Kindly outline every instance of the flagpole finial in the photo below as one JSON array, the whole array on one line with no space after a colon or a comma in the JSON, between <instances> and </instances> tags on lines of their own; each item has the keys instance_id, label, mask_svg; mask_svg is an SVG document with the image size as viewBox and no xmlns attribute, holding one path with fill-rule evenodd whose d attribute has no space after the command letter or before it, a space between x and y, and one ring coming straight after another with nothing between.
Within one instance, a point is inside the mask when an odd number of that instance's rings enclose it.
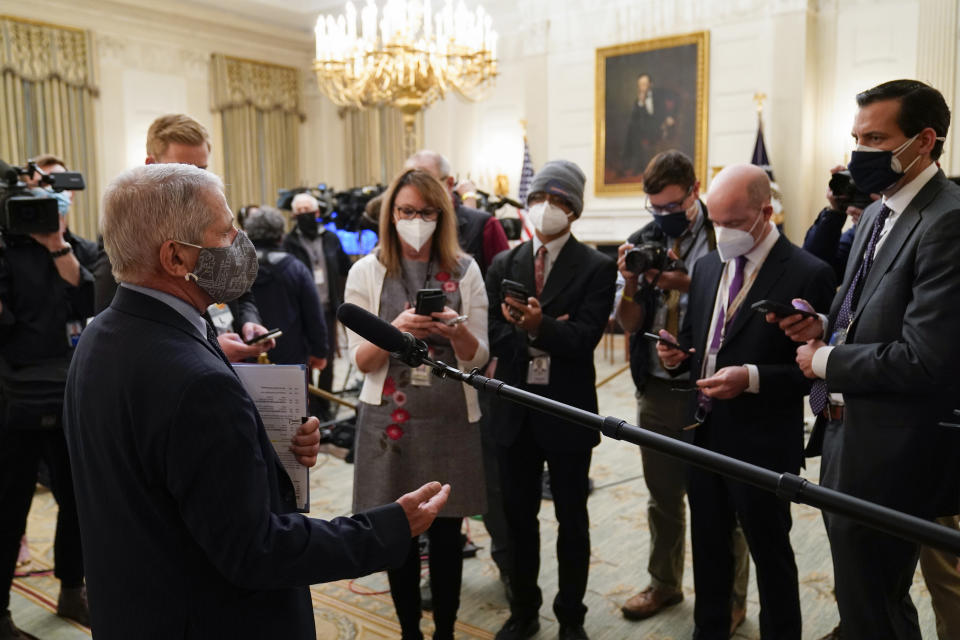
<instances>
[{"instance_id":1,"label":"flagpole finial","mask_svg":"<svg viewBox=\"0 0 960 640\"><path fill-rule=\"evenodd\" d=\"M760 92L756 92L753 97L754 102L756 103L756 107L758 115L762 115L764 103L767 98L767 94Z\"/></svg>"},{"instance_id":2,"label":"flagpole finial","mask_svg":"<svg viewBox=\"0 0 960 640\"><path fill-rule=\"evenodd\" d=\"M525 119L521 119L520 118L519 123L522 129L524 136L526 136L527 130L527 120Z\"/></svg>"}]
</instances>

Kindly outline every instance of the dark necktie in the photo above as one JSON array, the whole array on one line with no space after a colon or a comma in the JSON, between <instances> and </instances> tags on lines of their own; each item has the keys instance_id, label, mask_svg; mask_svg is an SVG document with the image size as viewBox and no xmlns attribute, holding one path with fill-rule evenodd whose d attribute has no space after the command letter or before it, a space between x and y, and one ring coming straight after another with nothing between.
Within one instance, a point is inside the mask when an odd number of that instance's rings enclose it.
<instances>
[{"instance_id":1,"label":"dark necktie","mask_svg":"<svg viewBox=\"0 0 960 640\"><path fill-rule=\"evenodd\" d=\"M848 329L850 321L856 310L862 288L874 260L875 249L885 223L891 211L887 206L883 205L875 221L860 265L845 295L838 313L834 327L838 327L844 330ZM826 409L829 396L825 380L817 379L812 385L809 398L811 409L815 415L819 415Z\"/></svg>"},{"instance_id":2,"label":"dark necktie","mask_svg":"<svg viewBox=\"0 0 960 640\"><path fill-rule=\"evenodd\" d=\"M228 366L230 366L230 362L222 350L217 339L217 333L213 326L209 322L205 322L207 333L207 341L215 351Z\"/></svg>"},{"instance_id":3,"label":"dark necktie","mask_svg":"<svg viewBox=\"0 0 960 640\"><path fill-rule=\"evenodd\" d=\"M539 299L543 289L545 281L545 272L547 249L545 245L541 245L536 254L534 268L535 266L535 279L536 297Z\"/></svg>"},{"instance_id":4,"label":"dark necktie","mask_svg":"<svg viewBox=\"0 0 960 640\"><path fill-rule=\"evenodd\" d=\"M725 305L721 303L718 308L715 324L715 329L711 340L707 357L718 352L725 332L737 312L733 313L728 321L726 317ZM732 305L743 287L745 266L747 261L746 256L739 256L736 263L734 276L729 286L726 306ZM699 391L698 396L698 406L700 410L700 415L705 416L712 407L712 399Z\"/></svg>"}]
</instances>

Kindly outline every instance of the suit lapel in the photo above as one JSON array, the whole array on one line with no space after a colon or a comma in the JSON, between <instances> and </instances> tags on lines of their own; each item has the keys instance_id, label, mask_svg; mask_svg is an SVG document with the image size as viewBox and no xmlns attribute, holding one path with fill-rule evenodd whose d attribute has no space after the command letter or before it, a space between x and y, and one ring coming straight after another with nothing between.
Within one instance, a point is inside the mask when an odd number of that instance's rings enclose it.
<instances>
[{"instance_id":1,"label":"suit lapel","mask_svg":"<svg viewBox=\"0 0 960 640\"><path fill-rule=\"evenodd\" d=\"M889 232L888 236L876 254L859 298L852 322L856 322L860 311L876 290L881 279L890 268L921 220L921 212L942 189L943 185L940 179L942 174L938 173L926 184L906 208Z\"/></svg>"},{"instance_id":2,"label":"suit lapel","mask_svg":"<svg viewBox=\"0 0 960 640\"><path fill-rule=\"evenodd\" d=\"M781 235L772 248L761 266L753 283L737 312L730 327L726 333L722 347L728 345L733 338L747 323L753 313L750 309L750 305L766 297L785 272L785 262L789 256L789 242ZM789 304L789 301L780 301Z\"/></svg>"},{"instance_id":3,"label":"suit lapel","mask_svg":"<svg viewBox=\"0 0 960 640\"><path fill-rule=\"evenodd\" d=\"M544 288L541 293L540 300L541 307L545 308L555 299L566 286L575 279L576 273L581 263L582 245L571 235L563 247L552 265L549 276L544 284Z\"/></svg>"},{"instance_id":4,"label":"suit lapel","mask_svg":"<svg viewBox=\"0 0 960 640\"><path fill-rule=\"evenodd\" d=\"M120 286L110 306L122 312L153 321L168 325L181 331L197 341L218 358L222 360L221 356L206 339L198 334L197 329L177 311L165 303L149 296L125 287Z\"/></svg>"},{"instance_id":5,"label":"suit lapel","mask_svg":"<svg viewBox=\"0 0 960 640\"><path fill-rule=\"evenodd\" d=\"M709 334L712 318L715 311L715 302L718 289L721 281L724 265L715 252L706 256L697 262L697 270L706 269L705 282L706 284L699 302L696 306L699 322L691 323L691 327L703 327L701 336L694 333L694 339L699 339L700 343L693 345L698 354L705 355L710 338Z\"/></svg>"}]
</instances>

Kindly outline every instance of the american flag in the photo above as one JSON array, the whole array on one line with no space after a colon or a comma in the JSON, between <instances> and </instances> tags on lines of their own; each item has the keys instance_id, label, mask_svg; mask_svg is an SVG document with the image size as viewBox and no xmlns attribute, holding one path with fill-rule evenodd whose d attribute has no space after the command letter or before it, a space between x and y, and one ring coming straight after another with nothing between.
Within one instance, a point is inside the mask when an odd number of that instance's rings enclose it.
<instances>
[{"instance_id":1,"label":"american flag","mask_svg":"<svg viewBox=\"0 0 960 640\"><path fill-rule=\"evenodd\" d=\"M524 135L523 156L523 160L518 192L518 201L525 206L531 183L535 173L530 154L529 143ZM521 235L521 239L525 241L532 239L534 231L525 214L526 209L517 212L523 224Z\"/></svg>"},{"instance_id":2,"label":"american flag","mask_svg":"<svg viewBox=\"0 0 960 640\"><path fill-rule=\"evenodd\" d=\"M772 194L771 201L774 211L772 218L775 224L782 230L782 226L784 215L782 200L782 195L780 191L779 186L775 180L772 168L766 149L763 131L762 117L758 113L758 131L751 161L751 164L761 167L767 174L771 182L771 186Z\"/></svg>"}]
</instances>

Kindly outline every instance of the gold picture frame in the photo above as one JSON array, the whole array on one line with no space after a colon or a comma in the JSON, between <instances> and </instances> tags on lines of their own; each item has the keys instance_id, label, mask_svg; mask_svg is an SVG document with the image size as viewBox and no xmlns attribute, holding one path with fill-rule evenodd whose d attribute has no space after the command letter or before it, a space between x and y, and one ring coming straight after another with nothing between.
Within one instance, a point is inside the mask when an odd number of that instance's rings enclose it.
<instances>
[{"instance_id":1,"label":"gold picture frame","mask_svg":"<svg viewBox=\"0 0 960 640\"><path fill-rule=\"evenodd\" d=\"M701 31L596 49L596 77L595 194L600 195L642 195L642 171L654 154L669 148L679 149L691 157L698 177L705 179L707 156L707 110L709 63L709 31Z\"/></svg>"}]
</instances>

